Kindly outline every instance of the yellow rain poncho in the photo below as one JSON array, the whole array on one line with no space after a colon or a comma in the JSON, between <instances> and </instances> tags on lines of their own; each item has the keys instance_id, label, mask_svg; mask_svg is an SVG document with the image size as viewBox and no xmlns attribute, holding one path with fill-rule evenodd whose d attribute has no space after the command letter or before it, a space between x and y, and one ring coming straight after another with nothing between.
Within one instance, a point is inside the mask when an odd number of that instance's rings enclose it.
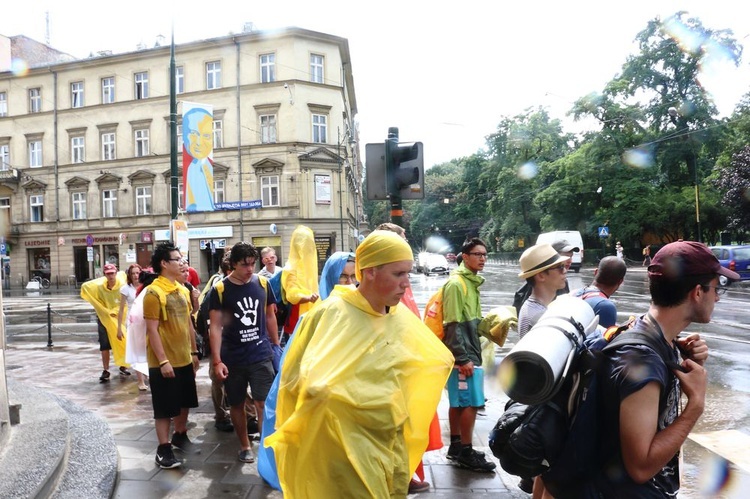
<instances>
[{"instance_id":1,"label":"yellow rain poncho","mask_svg":"<svg viewBox=\"0 0 750 499\"><path fill-rule=\"evenodd\" d=\"M300 225L292 232L290 247L290 252L281 277L284 299L289 303L299 306L298 317L310 310L317 302L299 303L302 298L314 293L318 295L318 255L313 231L307 227Z\"/></svg>"},{"instance_id":2,"label":"yellow rain poncho","mask_svg":"<svg viewBox=\"0 0 750 499\"><path fill-rule=\"evenodd\" d=\"M94 307L98 318L106 329L112 350L114 363L118 366L129 367L125 359L126 337L121 340L117 339L118 325L118 316L121 298L120 289L126 282L126 274L121 271L117 273L115 286L111 290L106 287L107 280L105 276L84 282L81 286L80 296Z\"/></svg>"},{"instance_id":3,"label":"yellow rain poncho","mask_svg":"<svg viewBox=\"0 0 750 499\"><path fill-rule=\"evenodd\" d=\"M287 499L306 498L341 497L344 490L347 497L406 497L411 476L427 447L430 423L440 400L442 389L453 366L453 357L439 339L406 306L396 305L385 314L375 312L359 290L350 290L327 300L307 313L298 327L282 367L277 404L277 429L264 443L273 448L282 489ZM358 248L357 261L359 265L361 254Z\"/></svg>"}]
</instances>

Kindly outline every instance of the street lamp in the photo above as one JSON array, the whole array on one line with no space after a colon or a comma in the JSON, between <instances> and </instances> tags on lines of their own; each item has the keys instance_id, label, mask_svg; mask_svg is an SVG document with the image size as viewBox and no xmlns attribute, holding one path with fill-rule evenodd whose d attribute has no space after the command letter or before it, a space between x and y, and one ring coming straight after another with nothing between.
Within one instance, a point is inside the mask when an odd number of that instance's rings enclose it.
<instances>
[{"instance_id":1,"label":"street lamp","mask_svg":"<svg viewBox=\"0 0 750 499\"><path fill-rule=\"evenodd\" d=\"M698 166L696 156L691 146L688 153L691 157L694 174L694 181L695 203L696 217L697 239L698 243L702 241L700 220L700 201L699 194L698 171ZM668 114L672 124L678 127L678 110L674 107L668 107ZM688 135L684 134L682 137L683 141L688 141ZM687 125L685 125L685 129L687 129Z\"/></svg>"}]
</instances>

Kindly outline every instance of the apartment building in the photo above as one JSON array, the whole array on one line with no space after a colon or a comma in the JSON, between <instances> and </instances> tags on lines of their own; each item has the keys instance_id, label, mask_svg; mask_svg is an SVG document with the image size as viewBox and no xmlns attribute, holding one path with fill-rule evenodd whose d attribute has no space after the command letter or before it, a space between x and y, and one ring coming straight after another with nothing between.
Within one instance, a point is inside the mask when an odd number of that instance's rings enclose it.
<instances>
[{"instance_id":1,"label":"apartment building","mask_svg":"<svg viewBox=\"0 0 750 499\"><path fill-rule=\"evenodd\" d=\"M259 247L274 246L283 264L292 232L299 223L313 229L322 263L332 251L355 249L362 219L361 167L355 122L357 108L348 43L344 38L294 27L271 32L253 31L175 46L179 204L177 218L188 224L190 262L204 279L216 270L224 249L243 239ZM170 90L171 49L168 44L121 54L100 53L78 60L25 37L0 37L0 223L6 227L0 247L6 272L13 286L23 285L36 275L64 286L100 275L104 263L114 263L124 270L131 262L147 266L155 244L170 238L172 184ZM181 106L184 101L213 107L213 195L219 211L183 212Z\"/></svg>"}]
</instances>

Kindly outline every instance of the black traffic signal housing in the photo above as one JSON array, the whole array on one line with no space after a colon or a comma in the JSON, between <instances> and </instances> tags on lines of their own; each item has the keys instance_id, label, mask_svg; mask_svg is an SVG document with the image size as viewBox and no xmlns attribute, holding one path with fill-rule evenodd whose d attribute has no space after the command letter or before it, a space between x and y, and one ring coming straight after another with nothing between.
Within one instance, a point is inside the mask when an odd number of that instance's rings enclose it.
<instances>
[{"instance_id":1,"label":"black traffic signal housing","mask_svg":"<svg viewBox=\"0 0 750 499\"><path fill-rule=\"evenodd\" d=\"M398 196L404 199L422 199L424 195L423 182L424 184L423 146L421 142L399 144L397 138L389 138L386 142L386 155L387 189L390 196Z\"/></svg>"}]
</instances>

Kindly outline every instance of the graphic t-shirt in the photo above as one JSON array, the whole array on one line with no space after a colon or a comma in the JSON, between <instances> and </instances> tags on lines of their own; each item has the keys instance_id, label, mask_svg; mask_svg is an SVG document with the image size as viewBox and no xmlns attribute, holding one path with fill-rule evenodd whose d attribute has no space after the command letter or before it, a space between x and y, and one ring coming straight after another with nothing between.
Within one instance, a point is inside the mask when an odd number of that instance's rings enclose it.
<instances>
[{"instance_id":1,"label":"graphic t-shirt","mask_svg":"<svg viewBox=\"0 0 750 499\"><path fill-rule=\"evenodd\" d=\"M224 290L220 297L218 292L213 292L208 295L210 300L209 309L221 311L223 324L222 331L221 358L223 363L229 367L236 366L246 366L254 363L272 358L271 343L266 330L266 305L276 302L273 292L269 285L265 291L259 281L259 277L254 274L250 282L242 285L235 284L229 279L224 279Z\"/></svg>"}]
</instances>

